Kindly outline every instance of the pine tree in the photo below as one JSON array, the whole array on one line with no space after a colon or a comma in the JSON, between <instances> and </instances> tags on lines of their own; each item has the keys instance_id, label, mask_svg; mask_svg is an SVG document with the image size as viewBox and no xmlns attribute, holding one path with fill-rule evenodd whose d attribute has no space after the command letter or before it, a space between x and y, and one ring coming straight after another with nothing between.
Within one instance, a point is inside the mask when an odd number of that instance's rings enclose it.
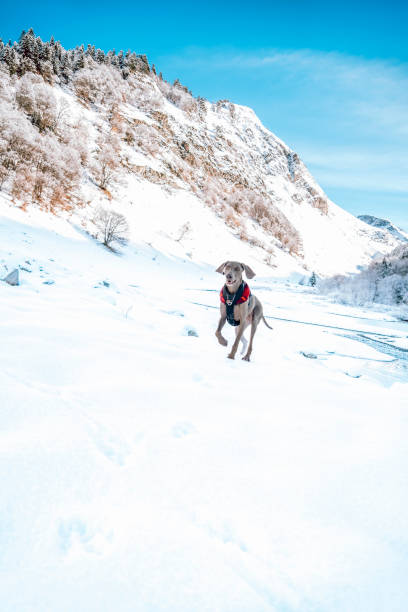
<instances>
[{"instance_id":1,"label":"pine tree","mask_svg":"<svg viewBox=\"0 0 408 612\"><path fill-rule=\"evenodd\" d=\"M133 52L132 52L129 58L128 63L128 67L130 72L135 72L137 69L138 60L136 54Z\"/></svg>"},{"instance_id":2,"label":"pine tree","mask_svg":"<svg viewBox=\"0 0 408 612\"><path fill-rule=\"evenodd\" d=\"M198 109L198 113L201 120L202 120L205 118L207 111L205 101L205 99L199 96L197 99Z\"/></svg>"},{"instance_id":3,"label":"pine tree","mask_svg":"<svg viewBox=\"0 0 408 612\"><path fill-rule=\"evenodd\" d=\"M311 287L315 287L317 282L317 278L315 272L313 272L309 280L309 284Z\"/></svg>"},{"instance_id":4,"label":"pine tree","mask_svg":"<svg viewBox=\"0 0 408 612\"><path fill-rule=\"evenodd\" d=\"M44 61L48 61L52 62L53 58L53 54L51 50L52 48L49 42L46 42L44 45L43 43L41 60Z\"/></svg>"},{"instance_id":5,"label":"pine tree","mask_svg":"<svg viewBox=\"0 0 408 612\"><path fill-rule=\"evenodd\" d=\"M105 54L102 50L98 48L96 52L96 56L95 58L97 62L101 64L104 63L105 59Z\"/></svg>"},{"instance_id":6,"label":"pine tree","mask_svg":"<svg viewBox=\"0 0 408 612\"><path fill-rule=\"evenodd\" d=\"M404 294L401 286L399 285L397 285L394 289L394 299L396 304L400 304L403 302L404 298Z\"/></svg>"},{"instance_id":7,"label":"pine tree","mask_svg":"<svg viewBox=\"0 0 408 612\"><path fill-rule=\"evenodd\" d=\"M41 63L43 52L43 43L40 37L35 38L35 42L33 50L33 56L32 58L35 65L38 71L41 72Z\"/></svg>"},{"instance_id":8,"label":"pine tree","mask_svg":"<svg viewBox=\"0 0 408 612\"><path fill-rule=\"evenodd\" d=\"M80 45L82 46L76 48L75 60L74 61L73 67L74 71L82 70L85 66L85 60L84 45Z\"/></svg>"},{"instance_id":9,"label":"pine tree","mask_svg":"<svg viewBox=\"0 0 408 612\"><path fill-rule=\"evenodd\" d=\"M391 264L388 263L384 257L380 265L380 271L379 273L382 278L385 278L390 272Z\"/></svg>"},{"instance_id":10,"label":"pine tree","mask_svg":"<svg viewBox=\"0 0 408 612\"><path fill-rule=\"evenodd\" d=\"M19 70L19 63L18 56L14 48L7 45L4 48L3 56L4 60L8 67L9 72L10 76L16 74Z\"/></svg>"},{"instance_id":11,"label":"pine tree","mask_svg":"<svg viewBox=\"0 0 408 612\"><path fill-rule=\"evenodd\" d=\"M67 53L63 49L60 43L60 41L56 41L55 46L55 54L59 61L60 63L62 58L63 53Z\"/></svg>"},{"instance_id":12,"label":"pine tree","mask_svg":"<svg viewBox=\"0 0 408 612\"><path fill-rule=\"evenodd\" d=\"M65 83L68 83L72 74L72 66L70 61L70 57L68 53L65 53L63 56L59 66L59 76L63 79Z\"/></svg>"},{"instance_id":13,"label":"pine tree","mask_svg":"<svg viewBox=\"0 0 408 612\"><path fill-rule=\"evenodd\" d=\"M31 28L26 32L23 31L20 37L18 47L21 54L23 58L33 59L34 54L35 40L34 30Z\"/></svg>"}]
</instances>

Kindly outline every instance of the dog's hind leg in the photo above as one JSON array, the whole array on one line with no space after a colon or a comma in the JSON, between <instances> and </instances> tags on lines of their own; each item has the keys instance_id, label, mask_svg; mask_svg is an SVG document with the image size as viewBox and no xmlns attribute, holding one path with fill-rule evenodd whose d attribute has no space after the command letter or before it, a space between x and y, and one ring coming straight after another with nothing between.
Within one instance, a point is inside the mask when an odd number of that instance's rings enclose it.
<instances>
[{"instance_id":1,"label":"dog's hind leg","mask_svg":"<svg viewBox=\"0 0 408 612\"><path fill-rule=\"evenodd\" d=\"M252 351L253 338L255 334L259 320L258 322L255 318L252 322L251 327L250 337L248 349L246 354L243 358L243 360L250 361L250 358Z\"/></svg>"},{"instance_id":2,"label":"dog's hind leg","mask_svg":"<svg viewBox=\"0 0 408 612\"><path fill-rule=\"evenodd\" d=\"M241 340L242 344L242 348L241 352L242 356L245 352L248 344L248 342L244 335L242 335Z\"/></svg>"},{"instance_id":3,"label":"dog's hind leg","mask_svg":"<svg viewBox=\"0 0 408 612\"><path fill-rule=\"evenodd\" d=\"M253 339L259 323L262 316L262 307L258 300L253 311L251 319L251 327L249 344L248 349L246 354L243 358L243 360L250 361L250 357L252 352Z\"/></svg>"}]
</instances>

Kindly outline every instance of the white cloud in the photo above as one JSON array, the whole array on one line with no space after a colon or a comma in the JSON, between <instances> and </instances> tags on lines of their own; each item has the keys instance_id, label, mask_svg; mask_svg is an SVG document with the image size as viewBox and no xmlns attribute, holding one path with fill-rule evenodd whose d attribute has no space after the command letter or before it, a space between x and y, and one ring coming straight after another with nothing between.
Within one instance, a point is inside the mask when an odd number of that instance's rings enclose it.
<instances>
[{"instance_id":1,"label":"white cloud","mask_svg":"<svg viewBox=\"0 0 408 612\"><path fill-rule=\"evenodd\" d=\"M352 187L358 189L378 190L383 191L408 193L408 174L406 170L408 166L408 151L402 151L397 155L393 152L385 152L380 149L350 149L339 147L312 148L306 144L302 149L302 158L313 174L327 185L338 187Z\"/></svg>"}]
</instances>

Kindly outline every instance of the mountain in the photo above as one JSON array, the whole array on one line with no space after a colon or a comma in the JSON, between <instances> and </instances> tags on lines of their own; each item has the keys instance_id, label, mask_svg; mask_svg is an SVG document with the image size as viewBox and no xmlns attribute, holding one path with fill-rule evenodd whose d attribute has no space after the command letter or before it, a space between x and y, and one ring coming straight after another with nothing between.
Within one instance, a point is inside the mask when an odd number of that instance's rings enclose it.
<instances>
[{"instance_id":1,"label":"mountain","mask_svg":"<svg viewBox=\"0 0 408 612\"><path fill-rule=\"evenodd\" d=\"M378 229L377 236L378 234L378 240L387 242L389 235L398 240L402 242L408 242L408 234L401 229L394 225L391 221L370 215L359 215L358 218L365 223Z\"/></svg>"},{"instance_id":2,"label":"mountain","mask_svg":"<svg viewBox=\"0 0 408 612\"><path fill-rule=\"evenodd\" d=\"M247 256L265 265L273 275L304 274L312 270L322 275L354 271L357 267L368 264L375 253L387 253L399 243L390 233L379 242L377 231L331 202L296 153L264 126L252 110L225 100L212 103L200 97L196 98L177 80L172 84L164 80L143 54L106 52L89 45L66 50L54 39L44 43L30 28L14 45L0 45L0 151L1 155L0 186L22 208L34 205L59 215L68 215L91 234L99 233L93 221L100 207L115 210L126 217L132 240L150 242L172 250L176 241L188 257L213 262L221 255L223 259Z\"/></svg>"}]
</instances>

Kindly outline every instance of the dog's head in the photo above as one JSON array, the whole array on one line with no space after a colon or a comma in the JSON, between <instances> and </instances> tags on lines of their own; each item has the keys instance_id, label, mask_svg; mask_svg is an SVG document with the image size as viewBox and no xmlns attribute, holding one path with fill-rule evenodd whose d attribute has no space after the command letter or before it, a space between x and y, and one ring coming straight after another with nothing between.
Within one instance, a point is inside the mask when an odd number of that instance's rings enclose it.
<instances>
[{"instance_id":1,"label":"dog's head","mask_svg":"<svg viewBox=\"0 0 408 612\"><path fill-rule=\"evenodd\" d=\"M226 282L227 286L232 285L242 280L242 275L244 271L248 279L254 278L255 274L251 268L246 264L234 261L226 261L219 266L215 271L219 273L224 274L226 278Z\"/></svg>"}]
</instances>

